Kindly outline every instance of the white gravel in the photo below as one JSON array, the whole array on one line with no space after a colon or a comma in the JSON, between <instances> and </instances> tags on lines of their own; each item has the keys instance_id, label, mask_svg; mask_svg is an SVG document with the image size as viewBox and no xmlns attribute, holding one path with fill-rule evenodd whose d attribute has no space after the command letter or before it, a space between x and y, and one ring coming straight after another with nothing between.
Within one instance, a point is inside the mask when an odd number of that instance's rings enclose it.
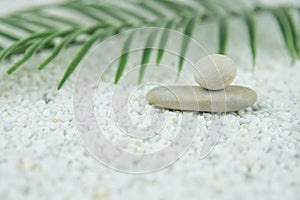
<instances>
[{"instance_id":1,"label":"white gravel","mask_svg":"<svg viewBox=\"0 0 300 200\"><path fill-rule=\"evenodd\" d=\"M186 200L203 199L298 199L300 195L300 80L299 76L300 62L291 67L275 24L269 17L262 17L259 24L260 38L268 38L260 43L257 69L254 73L248 68L250 60L246 41L231 40L229 54L238 64L238 74L234 83L251 87L258 92L258 103L251 108L223 116L224 123L219 141L209 156L204 159L199 158L200 151L204 138L213 116L208 113L194 113L193 117L197 118L200 122L194 143L185 155L173 165L155 173L140 175L133 175L117 172L102 165L84 150L76 133L73 119L72 96L75 74L61 91L56 91L56 84L63 73L68 61L64 59L74 54L74 48L70 48L44 71L40 72L34 68L40 62L44 54L36 56L30 62L12 76L5 75L5 71L11 62L2 63L0 69L0 196L0 200L37 199L81 199L115 200L124 199L181 199ZM168 120L165 133L146 144L120 136L111 122L114 119L109 116L109 97L114 86L108 81L104 87L99 89L96 97L99 125L105 128L111 136L110 141L131 152L149 152L162 148L172 137L174 126L180 122L180 118L188 113L165 111L148 106L143 96L147 88L143 88L132 96L129 108L132 122L142 127L148 126L147 115L151 110L163 114ZM205 39L214 37L215 28L213 24L204 24L199 32L198 39L213 53L215 41ZM274 30L269 38L268 30ZM232 38L236 37L233 29ZM232 24L238 25L239 21Z\"/></svg>"}]
</instances>

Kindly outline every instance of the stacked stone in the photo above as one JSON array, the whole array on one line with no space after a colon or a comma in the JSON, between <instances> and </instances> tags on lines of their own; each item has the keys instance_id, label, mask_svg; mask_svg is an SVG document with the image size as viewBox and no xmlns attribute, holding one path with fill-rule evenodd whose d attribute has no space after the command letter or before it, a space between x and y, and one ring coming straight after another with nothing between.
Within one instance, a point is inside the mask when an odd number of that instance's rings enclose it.
<instances>
[{"instance_id":1,"label":"stacked stone","mask_svg":"<svg viewBox=\"0 0 300 200\"><path fill-rule=\"evenodd\" d=\"M201 86L163 86L154 88L147 93L146 97L150 104L163 108L186 111L217 112L228 112L241 110L252 105L256 102L257 96L256 92L249 88L241 86L230 85L236 76L237 69L236 65L232 59L226 56L218 54L211 54L199 60L194 71L194 80Z\"/></svg>"}]
</instances>

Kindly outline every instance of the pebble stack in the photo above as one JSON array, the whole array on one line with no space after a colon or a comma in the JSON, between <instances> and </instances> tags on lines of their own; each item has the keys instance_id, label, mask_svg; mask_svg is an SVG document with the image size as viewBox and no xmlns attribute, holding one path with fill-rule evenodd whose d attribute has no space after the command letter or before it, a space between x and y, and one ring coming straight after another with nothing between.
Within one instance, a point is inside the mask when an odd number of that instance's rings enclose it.
<instances>
[{"instance_id":1,"label":"pebble stack","mask_svg":"<svg viewBox=\"0 0 300 200\"><path fill-rule=\"evenodd\" d=\"M218 54L212 54L207 56L206 56L199 60L194 71L194 80L201 86L162 86L154 88L147 93L146 97L149 103L155 106L168 109L187 111L216 112L226 112L237 111L253 105L257 101L257 96L256 92L249 88L241 86L230 85L236 76L237 67L233 60L226 56Z\"/></svg>"}]
</instances>

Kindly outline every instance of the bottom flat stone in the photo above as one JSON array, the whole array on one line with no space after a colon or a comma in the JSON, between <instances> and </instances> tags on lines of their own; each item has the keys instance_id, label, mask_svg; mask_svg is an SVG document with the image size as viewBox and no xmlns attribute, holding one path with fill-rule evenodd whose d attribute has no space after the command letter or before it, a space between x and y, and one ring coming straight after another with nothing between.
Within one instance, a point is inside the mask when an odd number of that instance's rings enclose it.
<instances>
[{"instance_id":1,"label":"bottom flat stone","mask_svg":"<svg viewBox=\"0 0 300 200\"><path fill-rule=\"evenodd\" d=\"M187 111L217 112L226 112L237 111L243 109L252 105L256 102L257 96L256 92L249 88L241 86L227 86L224 90L212 91L204 89L198 86L162 86L151 89L147 94L146 97L149 103L162 108L178 110Z\"/></svg>"}]
</instances>

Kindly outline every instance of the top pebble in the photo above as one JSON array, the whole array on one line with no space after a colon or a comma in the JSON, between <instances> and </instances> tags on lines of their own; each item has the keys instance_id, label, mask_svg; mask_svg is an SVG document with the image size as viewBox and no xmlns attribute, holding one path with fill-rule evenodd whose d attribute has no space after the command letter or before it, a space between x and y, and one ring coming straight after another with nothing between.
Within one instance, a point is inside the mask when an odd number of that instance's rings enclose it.
<instances>
[{"instance_id":1,"label":"top pebble","mask_svg":"<svg viewBox=\"0 0 300 200\"><path fill-rule=\"evenodd\" d=\"M203 88L210 90L219 90L223 89L231 83L234 79L236 77L237 69L236 65L232 59L226 56L218 54L211 54L209 55L204 57L199 60L196 66L196 69L194 74L194 78L197 83Z\"/></svg>"}]
</instances>

